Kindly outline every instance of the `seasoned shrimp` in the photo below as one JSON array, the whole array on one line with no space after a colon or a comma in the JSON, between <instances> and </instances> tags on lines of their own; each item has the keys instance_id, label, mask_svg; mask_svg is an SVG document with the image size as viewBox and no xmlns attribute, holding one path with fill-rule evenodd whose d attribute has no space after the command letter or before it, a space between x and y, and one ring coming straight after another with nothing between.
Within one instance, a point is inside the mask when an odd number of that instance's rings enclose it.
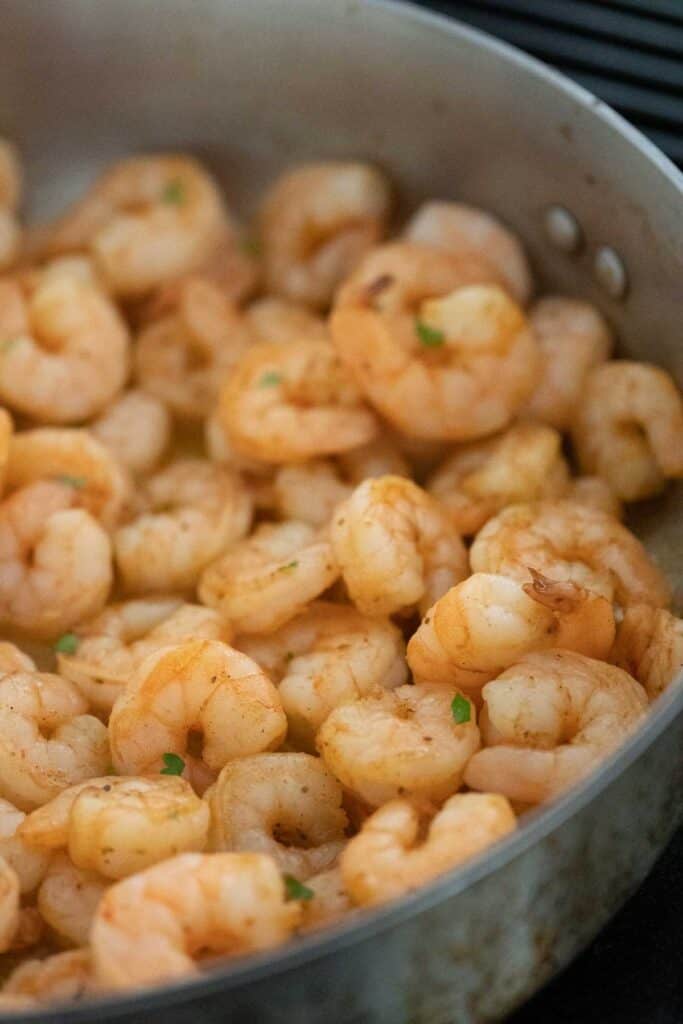
<instances>
[{"instance_id":1,"label":"seasoned shrimp","mask_svg":"<svg viewBox=\"0 0 683 1024\"><path fill-rule=\"evenodd\" d=\"M37 904L40 914L62 943L79 947L87 945L96 909L109 883L94 872L76 867L65 853L58 853L52 860L38 891Z\"/></svg>"},{"instance_id":2,"label":"seasoned shrimp","mask_svg":"<svg viewBox=\"0 0 683 1024\"><path fill-rule=\"evenodd\" d=\"M365 695L377 687L393 689L406 683L405 645L400 632L390 621L363 616L352 607L317 600L277 631L267 636L241 637L236 640L237 647L256 661L278 685L279 694L289 722L288 740L306 750L314 750L315 734L330 712L338 705Z\"/></svg>"},{"instance_id":3,"label":"seasoned shrimp","mask_svg":"<svg viewBox=\"0 0 683 1024\"><path fill-rule=\"evenodd\" d=\"M204 567L247 532L251 519L251 500L239 477L224 468L200 459L181 459L169 465L144 482L140 493L145 511L130 523L119 528L114 535L114 555L123 586L128 593L156 593L187 589L195 584Z\"/></svg>"},{"instance_id":4,"label":"seasoned shrimp","mask_svg":"<svg viewBox=\"0 0 683 1024\"><path fill-rule=\"evenodd\" d=\"M401 243L380 248L369 255L339 293L330 321L333 343L362 391L391 424L406 434L430 440L472 440L506 427L535 385L540 364L537 344L522 309L496 284L496 275L488 266L414 243Z\"/></svg>"},{"instance_id":5,"label":"seasoned shrimp","mask_svg":"<svg viewBox=\"0 0 683 1024\"><path fill-rule=\"evenodd\" d=\"M496 793L452 795L426 825L419 808L408 800L396 799L377 810L364 824L359 834L350 841L341 857L341 873L344 884L353 902L358 905L374 905L392 899L417 888L479 854L516 828L516 818L507 799Z\"/></svg>"},{"instance_id":6,"label":"seasoned shrimp","mask_svg":"<svg viewBox=\"0 0 683 1024\"><path fill-rule=\"evenodd\" d=\"M0 677L0 795L23 810L29 810L46 802L67 786L85 779L103 774L109 762L109 745L106 727L97 719L87 713L87 703L72 684L56 675L45 673L16 672Z\"/></svg>"},{"instance_id":7,"label":"seasoned shrimp","mask_svg":"<svg viewBox=\"0 0 683 1024\"><path fill-rule=\"evenodd\" d=\"M468 573L467 554L461 539L438 502L410 480L393 475L367 480L358 486L349 499L337 509L331 527L332 546L351 598L361 612L370 615L386 615L418 605L424 610Z\"/></svg>"},{"instance_id":8,"label":"seasoned shrimp","mask_svg":"<svg viewBox=\"0 0 683 1024\"><path fill-rule=\"evenodd\" d=\"M266 296L251 304L245 311L245 318L255 341L269 343L284 343L295 342L308 337L323 341L330 340L325 322L322 317L316 315L305 306L295 302L272 296Z\"/></svg>"},{"instance_id":9,"label":"seasoned shrimp","mask_svg":"<svg viewBox=\"0 0 683 1024\"><path fill-rule=\"evenodd\" d=\"M483 257L495 267L507 289L515 300L524 306L528 302L533 289L531 270L523 247L519 239L491 214L475 207L455 202L431 201L423 204L410 219L404 231L404 237L410 241L440 247L464 259L470 256Z\"/></svg>"},{"instance_id":10,"label":"seasoned shrimp","mask_svg":"<svg viewBox=\"0 0 683 1024\"><path fill-rule=\"evenodd\" d=\"M229 441L238 453L252 458L279 463L301 461L318 456L337 453L359 446L373 439L379 429L376 417L364 404L349 374L328 342L306 338L287 344L258 344L244 355L226 380L221 393L218 416Z\"/></svg>"},{"instance_id":11,"label":"seasoned shrimp","mask_svg":"<svg viewBox=\"0 0 683 1024\"><path fill-rule=\"evenodd\" d=\"M125 323L114 305L96 285L76 274L43 274L27 295L18 281L8 278L0 280L0 399L13 409L42 422L65 424L78 422L93 416L105 408L125 383L129 361L129 336Z\"/></svg>"},{"instance_id":12,"label":"seasoned shrimp","mask_svg":"<svg viewBox=\"0 0 683 1024\"><path fill-rule=\"evenodd\" d=\"M21 198L23 176L18 152L15 146L0 136L0 271L8 268L15 260L20 252L21 230L16 217L16 211Z\"/></svg>"},{"instance_id":13,"label":"seasoned shrimp","mask_svg":"<svg viewBox=\"0 0 683 1024\"><path fill-rule=\"evenodd\" d=\"M562 431L569 429L584 401L584 387L587 375L591 369L608 359L614 344L612 331L598 310L587 302L560 296L548 296L537 301L529 312L529 322L541 352L541 373L537 385L523 408L524 415L542 421Z\"/></svg>"},{"instance_id":14,"label":"seasoned shrimp","mask_svg":"<svg viewBox=\"0 0 683 1024\"><path fill-rule=\"evenodd\" d=\"M240 758L225 765L209 795L212 822L211 849L218 851L258 852L270 855L283 873L303 880L332 866L345 844L345 831L348 821L342 806L342 788L318 758L305 753L272 753Z\"/></svg>"},{"instance_id":15,"label":"seasoned shrimp","mask_svg":"<svg viewBox=\"0 0 683 1024\"><path fill-rule=\"evenodd\" d=\"M343 704L331 712L318 732L317 746L328 767L345 787L368 804L376 807L395 797L405 795L436 801L445 799L460 787L465 767L470 757L479 749L480 741L474 708L468 699L452 688L409 685L391 691L379 690L353 702Z\"/></svg>"},{"instance_id":16,"label":"seasoned shrimp","mask_svg":"<svg viewBox=\"0 0 683 1024\"><path fill-rule=\"evenodd\" d=\"M20 909L20 890L19 879L14 869L0 855L0 953L4 952L10 948L19 925Z\"/></svg>"},{"instance_id":17,"label":"seasoned shrimp","mask_svg":"<svg viewBox=\"0 0 683 1024\"><path fill-rule=\"evenodd\" d=\"M510 506L488 522L478 534L470 550L472 572L498 573L526 581L530 566L553 580L574 582L623 606L634 603L645 603L658 607L668 604L669 588L663 575L650 559L642 545L632 533L609 515L596 509L570 501L546 502Z\"/></svg>"},{"instance_id":18,"label":"seasoned shrimp","mask_svg":"<svg viewBox=\"0 0 683 1024\"><path fill-rule=\"evenodd\" d=\"M464 535L475 534L487 520L508 504L563 496L569 485L569 469L563 456L561 435L551 427L530 422L519 422L497 437L460 446L427 481L426 489L449 510L456 529Z\"/></svg>"},{"instance_id":19,"label":"seasoned shrimp","mask_svg":"<svg viewBox=\"0 0 683 1024\"><path fill-rule=\"evenodd\" d=\"M41 960L36 959L26 961L13 970L5 982L0 993L0 1009L25 1007L30 1009L33 1002L45 1003L52 1007L55 1003L66 1000L75 1000L94 991L95 986L90 959L90 952L86 949L77 949L51 955Z\"/></svg>"},{"instance_id":20,"label":"seasoned shrimp","mask_svg":"<svg viewBox=\"0 0 683 1024\"><path fill-rule=\"evenodd\" d=\"M581 779L625 740L641 721L647 709L647 696L642 686L621 669L573 652L560 650L528 654L483 688L484 707L480 723L485 747L471 758L465 771L465 782L472 789L498 792L513 800L534 804L550 799Z\"/></svg>"},{"instance_id":21,"label":"seasoned shrimp","mask_svg":"<svg viewBox=\"0 0 683 1024\"><path fill-rule=\"evenodd\" d=\"M597 367L588 374L574 419L572 435L582 469L605 478L614 492L626 502L651 497L663 490L667 478L683 478L683 400L671 376L662 369L649 364L625 361L613 361Z\"/></svg>"},{"instance_id":22,"label":"seasoned shrimp","mask_svg":"<svg viewBox=\"0 0 683 1024\"><path fill-rule=\"evenodd\" d=\"M259 229L264 251L264 266L267 289L277 295L305 303L315 309L324 308L331 301L335 288L348 274L364 253L382 237L391 208L391 194L389 183L379 171L370 165L360 163L328 162L302 165L279 178L266 195L260 213Z\"/></svg>"},{"instance_id":23,"label":"seasoned shrimp","mask_svg":"<svg viewBox=\"0 0 683 1024\"><path fill-rule=\"evenodd\" d=\"M139 389L129 389L112 402L89 427L91 434L110 451L120 464L137 477L146 475L155 469L168 447L171 435L171 417L164 403L153 395Z\"/></svg>"},{"instance_id":24,"label":"seasoned shrimp","mask_svg":"<svg viewBox=\"0 0 683 1024\"><path fill-rule=\"evenodd\" d=\"M93 959L98 980L109 988L124 989L198 973L197 959L202 953L237 955L271 948L285 942L296 926L301 912L296 902L286 902L284 882L275 862L265 855L241 853L188 854L165 861L112 886L105 895L97 911L91 935Z\"/></svg>"},{"instance_id":25,"label":"seasoned shrimp","mask_svg":"<svg viewBox=\"0 0 683 1024\"><path fill-rule=\"evenodd\" d=\"M114 766L120 774L141 774L160 771L165 753L175 753L185 758L187 774L196 784L217 773L229 759L277 748L284 738L287 726L284 712L276 689L254 661L220 641L198 640L164 648L148 656L141 664L136 675L114 705L109 722L109 732ZM201 755L191 753L200 737Z\"/></svg>"},{"instance_id":26,"label":"seasoned shrimp","mask_svg":"<svg viewBox=\"0 0 683 1024\"><path fill-rule=\"evenodd\" d=\"M340 867L336 866L307 879L306 887L312 895L302 905L302 918L300 927L301 931L306 932L327 926L348 915L353 909L343 881Z\"/></svg>"},{"instance_id":27,"label":"seasoned shrimp","mask_svg":"<svg viewBox=\"0 0 683 1024\"><path fill-rule=\"evenodd\" d=\"M107 606L100 615L86 622L76 624L72 642L75 649L73 653L57 652L59 673L74 683L92 706L102 712L108 712L145 657L163 647L196 639L215 639L227 642L232 638L230 629L214 610L198 605L185 603L175 598L143 598Z\"/></svg>"},{"instance_id":28,"label":"seasoned shrimp","mask_svg":"<svg viewBox=\"0 0 683 1024\"><path fill-rule=\"evenodd\" d=\"M0 856L17 874L21 893L30 893L36 889L43 877L48 866L50 857L49 853L37 848L26 841L19 830L26 818L25 813L3 798L0 802Z\"/></svg>"},{"instance_id":29,"label":"seasoned shrimp","mask_svg":"<svg viewBox=\"0 0 683 1024\"><path fill-rule=\"evenodd\" d=\"M0 505L0 622L38 638L54 638L78 621L96 613L105 603L112 582L111 545L106 532L86 510L72 507L78 502L78 492L71 484L56 482L36 482L14 493Z\"/></svg>"},{"instance_id":30,"label":"seasoned shrimp","mask_svg":"<svg viewBox=\"0 0 683 1024\"><path fill-rule=\"evenodd\" d=\"M633 605L626 610L618 629L616 642L610 660L630 674L642 684L651 700L659 696L677 677L683 668L683 620L663 609L656 609L646 605Z\"/></svg>"},{"instance_id":31,"label":"seasoned shrimp","mask_svg":"<svg viewBox=\"0 0 683 1024\"><path fill-rule=\"evenodd\" d=\"M232 626L236 633L271 633L304 609L306 605L335 582L339 573L330 542L307 523L288 521L280 524L260 524L249 538L235 545L219 560L205 570L200 580L198 590L200 601L216 609Z\"/></svg>"}]
</instances>

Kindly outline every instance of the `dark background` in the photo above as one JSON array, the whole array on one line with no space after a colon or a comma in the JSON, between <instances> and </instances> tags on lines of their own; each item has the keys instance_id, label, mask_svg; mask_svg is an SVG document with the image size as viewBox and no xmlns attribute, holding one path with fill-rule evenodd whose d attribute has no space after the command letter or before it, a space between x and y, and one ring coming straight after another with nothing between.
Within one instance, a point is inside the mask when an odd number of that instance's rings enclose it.
<instances>
[{"instance_id":1,"label":"dark background","mask_svg":"<svg viewBox=\"0 0 683 1024\"><path fill-rule=\"evenodd\" d=\"M587 0L422 0L420 5L446 13L503 38L562 70L613 106L648 135L674 160L683 166L683 0L627 0L591 2ZM570 967L509 1020L507 1024L683 1024L683 829L660 859L649 878L608 927Z\"/></svg>"}]
</instances>

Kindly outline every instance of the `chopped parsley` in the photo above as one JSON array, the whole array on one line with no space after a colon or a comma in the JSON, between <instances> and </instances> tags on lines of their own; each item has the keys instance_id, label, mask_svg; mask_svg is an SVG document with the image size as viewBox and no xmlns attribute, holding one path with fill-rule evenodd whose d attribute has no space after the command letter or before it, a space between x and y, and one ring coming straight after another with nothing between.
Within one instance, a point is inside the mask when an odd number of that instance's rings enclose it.
<instances>
[{"instance_id":1,"label":"chopped parsley","mask_svg":"<svg viewBox=\"0 0 683 1024\"><path fill-rule=\"evenodd\" d=\"M295 560L281 567L280 566L280 571L284 572L286 571L290 571L296 568L299 564L297 560Z\"/></svg>"},{"instance_id":2,"label":"chopped parsley","mask_svg":"<svg viewBox=\"0 0 683 1024\"><path fill-rule=\"evenodd\" d=\"M87 478L81 476L77 476L66 474L59 474L54 478L59 482L72 487L78 490L83 489L87 484Z\"/></svg>"},{"instance_id":3,"label":"chopped parsley","mask_svg":"<svg viewBox=\"0 0 683 1024\"><path fill-rule=\"evenodd\" d=\"M162 754L162 759L164 763L165 767L161 769L160 774L168 775L181 776L186 764L181 756L171 752Z\"/></svg>"},{"instance_id":4,"label":"chopped parsley","mask_svg":"<svg viewBox=\"0 0 683 1024\"><path fill-rule=\"evenodd\" d=\"M163 202L174 205L182 205L185 200L185 190L182 180L175 179L168 182L164 188L161 197Z\"/></svg>"},{"instance_id":5,"label":"chopped parsley","mask_svg":"<svg viewBox=\"0 0 683 1024\"><path fill-rule=\"evenodd\" d=\"M282 375L274 371L267 371L258 379L258 387L274 387L280 384L282 380Z\"/></svg>"},{"instance_id":6,"label":"chopped parsley","mask_svg":"<svg viewBox=\"0 0 683 1024\"><path fill-rule=\"evenodd\" d=\"M307 901L312 899L315 895L313 890L302 883L292 875L285 875L284 880L288 899L293 900Z\"/></svg>"},{"instance_id":7,"label":"chopped parsley","mask_svg":"<svg viewBox=\"0 0 683 1024\"><path fill-rule=\"evenodd\" d=\"M415 325L416 332L421 343L424 347L433 348L442 346L446 340L445 335L441 330L432 327L417 318Z\"/></svg>"},{"instance_id":8,"label":"chopped parsley","mask_svg":"<svg viewBox=\"0 0 683 1024\"><path fill-rule=\"evenodd\" d=\"M0 350L3 354L7 352L22 340L20 337L11 337L0 342Z\"/></svg>"},{"instance_id":9,"label":"chopped parsley","mask_svg":"<svg viewBox=\"0 0 683 1024\"><path fill-rule=\"evenodd\" d=\"M67 632L60 637L54 644L54 650L59 653L70 654L70 655L75 653L79 644L79 638L72 632Z\"/></svg>"},{"instance_id":10,"label":"chopped parsley","mask_svg":"<svg viewBox=\"0 0 683 1024\"><path fill-rule=\"evenodd\" d=\"M453 718L457 724L463 724L469 722L471 718L471 709L470 702L458 693L451 703L451 710Z\"/></svg>"}]
</instances>

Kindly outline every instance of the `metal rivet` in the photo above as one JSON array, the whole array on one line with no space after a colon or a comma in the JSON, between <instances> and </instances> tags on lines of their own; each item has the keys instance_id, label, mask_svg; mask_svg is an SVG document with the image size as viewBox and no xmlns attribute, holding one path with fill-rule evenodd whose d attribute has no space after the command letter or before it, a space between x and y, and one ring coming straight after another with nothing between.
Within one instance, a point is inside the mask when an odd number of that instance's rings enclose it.
<instances>
[{"instance_id":1,"label":"metal rivet","mask_svg":"<svg viewBox=\"0 0 683 1024\"><path fill-rule=\"evenodd\" d=\"M596 252L593 265L593 271L598 282L611 297L617 299L623 298L627 290L628 284L626 269L618 253L611 246L601 246Z\"/></svg>"},{"instance_id":2,"label":"metal rivet","mask_svg":"<svg viewBox=\"0 0 683 1024\"><path fill-rule=\"evenodd\" d=\"M580 247L582 240L581 230L577 220L565 207L554 205L547 209L545 216L545 231L550 242L557 248L568 253L576 252Z\"/></svg>"}]
</instances>

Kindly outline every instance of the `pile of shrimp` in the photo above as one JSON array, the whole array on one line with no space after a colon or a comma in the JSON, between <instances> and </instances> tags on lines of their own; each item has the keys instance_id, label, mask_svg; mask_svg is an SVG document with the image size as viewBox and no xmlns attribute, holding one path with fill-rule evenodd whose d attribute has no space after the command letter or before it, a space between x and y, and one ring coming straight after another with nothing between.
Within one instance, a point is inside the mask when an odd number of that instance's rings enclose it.
<instances>
[{"instance_id":1,"label":"pile of shrimp","mask_svg":"<svg viewBox=\"0 0 683 1024\"><path fill-rule=\"evenodd\" d=\"M5 141L0 148L0 937L3 1010L76 999L196 975L221 958L261 952L404 895L482 854L517 829L520 819L586 777L640 725L683 665L683 622L671 612L668 581L621 518L624 503L654 498L683 473L683 404L672 378L660 367L613 358L613 331L596 307L570 296L534 296L533 275L522 244L493 214L453 201L426 201L403 226L396 222L392 184L380 170L358 161L318 163L289 169L272 185L250 225L238 221L210 172L189 155L137 155L111 166L58 221L27 229L20 220L21 160Z\"/></svg>"}]
</instances>

